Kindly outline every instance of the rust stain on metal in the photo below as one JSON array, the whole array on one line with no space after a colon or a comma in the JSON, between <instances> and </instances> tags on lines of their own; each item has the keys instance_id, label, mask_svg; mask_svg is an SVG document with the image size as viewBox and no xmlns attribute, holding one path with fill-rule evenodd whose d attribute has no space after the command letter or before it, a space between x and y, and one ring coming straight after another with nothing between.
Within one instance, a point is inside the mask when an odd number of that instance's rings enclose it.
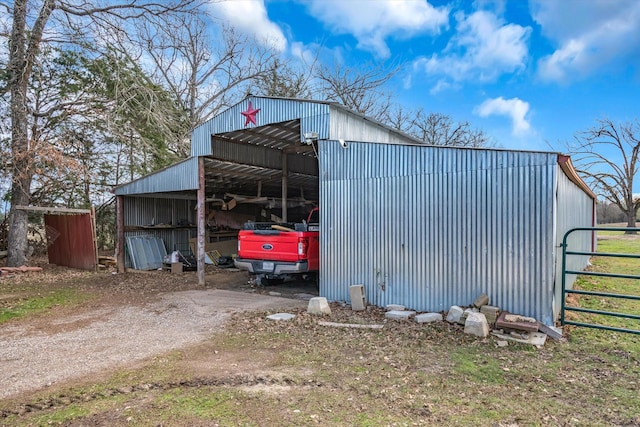
<instances>
[{"instance_id":1,"label":"rust stain on metal","mask_svg":"<svg viewBox=\"0 0 640 427\"><path fill-rule=\"evenodd\" d=\"M51 236L57 236L49 240L48 253L49 262L58 265L87 270L95 270L97 256L91 214L82 214L54 215L46 214L44 217L46 229L52 231Z\"/></svg>"}]
</instances>

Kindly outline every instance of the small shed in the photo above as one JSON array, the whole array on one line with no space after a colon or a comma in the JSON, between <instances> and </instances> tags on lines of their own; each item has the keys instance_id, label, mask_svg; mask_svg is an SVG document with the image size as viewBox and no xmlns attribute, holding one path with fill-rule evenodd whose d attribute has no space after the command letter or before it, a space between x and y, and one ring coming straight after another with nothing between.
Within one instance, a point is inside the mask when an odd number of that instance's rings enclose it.
<instances>
[{"instance_id":1,"label":"small shed","mask_svg":"<svg viewBox=\"0 0 640 427\"><path fill-rule=\"evenodd\" d=\"M560 242L567 229L595 225L595 196L577 175L568 157L558 153L426 146L413 138L333 103L316 101L250 96L194 130L190 158L170 167L117 188L118 212L118 253L124 262L124 239L151 233L161 237L169 247L191 241L197 252L199 278L204 284L204 264L206 249L224 230L232 240L236 228L212 229L207 220L212 216L227 217L227 223L247 217L286 219L301 215L313 205L321 205L321 253L320 294L331 300L349 301L349 285L364 284L368 302L375 305L401 304L419 311L444 311L451 305L468 305L481 293L487 293L494 305L552 324L560 308ZM572 248L588 251L593 248L592 234L573 235ZM583 269L589 259L575 257L571 269Z\"/></svg>"}]
</instances>

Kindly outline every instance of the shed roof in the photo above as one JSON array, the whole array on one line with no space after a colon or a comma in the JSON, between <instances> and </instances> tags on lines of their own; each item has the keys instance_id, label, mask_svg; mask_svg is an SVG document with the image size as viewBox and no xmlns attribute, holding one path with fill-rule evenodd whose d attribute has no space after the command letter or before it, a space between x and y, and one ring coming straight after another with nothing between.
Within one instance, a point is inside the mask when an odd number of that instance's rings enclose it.
<instances>
[{"instance_id":1,"label":"shed roof","mask_svg":"<svg viewBox=\"0 0 640 427\"><path fill-rule=\"evenodd\" d=\"M115 195L195 198L197 187L197 157L204 157L206 190L207 197L222 197L225 193L254 194L259 181L261 195L267 197L279 197L282 189L282 170L286 161L288 187L294 190L289 197L302 196L311 200L318 200L318 169L316 147L311 141L324 140L343 140L351 142L384 143L408 145L424 145L419 140L332 102L272 97L250 96L196 128L192 134L191 157L166 168L115 188ZM568 157L555 152L563 172L590 196L596 198L593 193L577 174Z\"/></svg>"},{"instance_id":2,"label":"shed roof","mask_svg":"<svg viewBox=\"0 0 640 427\"><path fill-rule=\"evenodd\" d=\"M318 199L318 168L316 158L316 147L310 142L326 139L406 144L417 144L419 140L332 102L283 98L250 96L195 129L192 135L191 157L164 169L115 188L116 195L151 195L161 193L173 196L176 192L189 193L192 198L197 187L197 156L205 157L205 176L207 195L228 192L240 193L254 191L257 182L261 182L262 195L275 197L280 194L283 163L286 156L288 175L288 185L308 197Z\"/></svg>"}]
</instances>

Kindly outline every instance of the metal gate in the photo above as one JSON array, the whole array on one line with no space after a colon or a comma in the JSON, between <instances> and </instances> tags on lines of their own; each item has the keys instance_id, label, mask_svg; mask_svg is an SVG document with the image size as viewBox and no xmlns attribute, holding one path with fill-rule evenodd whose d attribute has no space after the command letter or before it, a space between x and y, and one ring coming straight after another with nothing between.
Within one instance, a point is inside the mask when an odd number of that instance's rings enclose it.
<instances>
[{"instance_id":1,"label":"metal gate","mask_svg":"<svg viewBox=\"0 0 640 427\"><path fill-rule=\"evenodd\" d=\"M633 258L640 259L640 254L606 253L597 252L597 248L592 252L587 252L573 251L569 250L567 243L568 236L573 233L579 231L635 231L640 232L640 228L615 228L593 227L583 227L581 228L574 228L566 232L563 238L562 247L563 251L562 260L562 294L561 325L572 325L600 329L622 332L636 334L640 335L640 330L613 327L609 326L566 320L565 315L566 311L580 312L608 316L640 320L640 315L605 311L583 308L579 307L567 306L566 299L567 294L574 294L594 296L633 300L640 300L640 296L609 293L570 289L566 289L566 274L585 275L626 279L633 279L640 280L640 276L603 272L566 270L568 256L593 256L606 257Z\"/></svg>"}]
</instances>

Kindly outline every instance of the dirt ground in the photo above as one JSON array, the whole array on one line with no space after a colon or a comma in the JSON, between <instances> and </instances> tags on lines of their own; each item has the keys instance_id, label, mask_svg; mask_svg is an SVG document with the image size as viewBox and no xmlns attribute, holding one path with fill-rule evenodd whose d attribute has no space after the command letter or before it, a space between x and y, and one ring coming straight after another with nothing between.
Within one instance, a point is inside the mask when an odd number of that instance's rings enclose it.
<instances>
[{"instance_id":1,"label":"dirt ground","mask_svg":"<svg viewBox=\"0 0 640 427\"><path fill-rule=\"evenodd\" d=\"M198 286L195 271L176 274L160 271L117 274L112 270L90 273L40 263L45 271L0 279L0 308L33 294L35 290L43 294L72 283L78 290L92 296L87 301L72 307L57 307L41 315L34 315L0 324L0 399L12 398L38 390L98 376L116 368L127 367L175 349L192 346L208 338L222 329L226 320L234 313L247 310L284 310L296 307L306 307L308 299L317 294L313 284L304 282L290 282L278 286L260 287L250 284L246 272L208 268L205 286Z\"/></svg>"}]
</instances>

